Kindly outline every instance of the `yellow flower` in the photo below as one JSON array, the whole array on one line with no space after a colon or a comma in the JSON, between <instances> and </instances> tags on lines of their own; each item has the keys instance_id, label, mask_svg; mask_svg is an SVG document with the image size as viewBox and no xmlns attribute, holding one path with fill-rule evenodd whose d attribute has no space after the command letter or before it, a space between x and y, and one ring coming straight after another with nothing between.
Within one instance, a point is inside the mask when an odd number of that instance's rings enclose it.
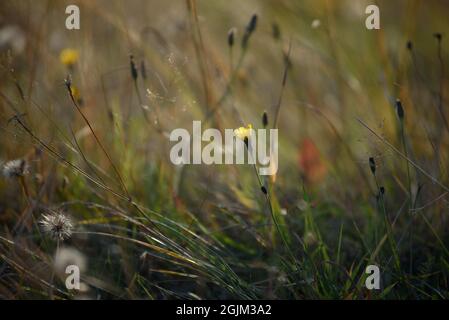
<instances>
[{"instance_id":1,"label":"yellow flower","mask_svg":"<svg viewBox=\"0 0 449 320\"><path fill-rule=\"evenodd\" d=\"M234 130L234 135L238 138L242 140L249 139L250 134L251 136L252 125L250 124L248 124L247 127L239 127L239 128Z\"/></svg>"},{"instance_id":2,"label":"yellow flower","mask_svg":"<svg viewBox=\"0 0 449 320\"><path fill-rule=\"evenodd\" d=\"M72 66L78 61L79 55L78 51L74 49L67 48L67 49L62 50L60 54L60 59L61 63L68 67L70 67Z\"/></svg>"}]
</instances>

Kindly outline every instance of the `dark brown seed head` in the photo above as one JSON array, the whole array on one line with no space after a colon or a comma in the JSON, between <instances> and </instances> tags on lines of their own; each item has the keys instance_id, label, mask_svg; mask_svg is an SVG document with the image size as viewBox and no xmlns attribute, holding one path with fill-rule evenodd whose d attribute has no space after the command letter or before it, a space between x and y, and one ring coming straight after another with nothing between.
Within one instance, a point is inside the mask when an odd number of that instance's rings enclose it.
<instances>
[{"instance_id":1,"label":"dark brown seed head","mask_svg":"<svg viewBox=\"0 0 449 320\"><path fill-rule=\"evenodd\" d=\"M267 127L268 123L268 116L266 111L264 111L262 118L262 123L264 127Z\"/></svg>"},{"instance_id":2,"label":"dark brown seed head","mask_svg":"<svg viewBox=\"0 0 449 320\"><path fill-rule=\"evenodd\" d=\"M373 174L374 176L376 171L376 166L375 161L373 157L370 157L369 159L369 163L371 171Z\"/></svg>"},{"instance_id":3,"label":"dark brown seed head","mask_svg":"<svg viewBox=\"0 0 449 320\"><path fill-rule=\"evenodd\" d=\"M257 19L258 19L256 14L253 14L250 21L247 26L244 34L242 40L242 48L246 48L248 43L248 41L251 35L255 30L257 25Z\"/></svg>"},{"instance_id":4,"label":"dark brown seed head","mask_svg":"<svg viewBox=\"0 0 449 320\"><path fill-rule=\"evenodd\" d=\"M402 106L401 101L398 99L397 98L396 105L396 112L399 119L401 122L404 118L404 110Z\"/></svg>"},{"instance_id":5,"label":"dark brown seed head","mask_svg":"<svg viewBox=\"0 0 449 320\"><path fill-rule=\"evenodd\" d=\"M227 39L229 47L233 47L234 43L235 32L235 28L231 28L228 32Z\"/></svg>"},{"instance_id":6,"label":"dark brown seed head","mask_svg":"<svg viewBox=\"0 0 449 320\"><path fill-rule=\"evenodd\" d=\"M247 26L247 29L246 29L248 33L251 33L255 31L257 25L257 21L258 17L257 14L253 14L249 23Z\"/></svg>"},{"instance_id":7,"label":"dark brown seed head","mask_svg":"<svg viewBox=\"0 0 449 320\"><path fill-rule=\"evenodd\" d=\"M434 33L434 37L440 42L442 39L442 34L440 33Z\"/></svg>"},{"instance_id":8,"label":"dark brown seed head","mask_svg":"<svg viewBox=\"0 0 449 320\"><path fill-rule=\"evenodd\" d=\"M244 137L244 143L247 148L248 148L249 141L248 137Z\"/></svg>"},{"instance_id":9,"label":"dark brown seed head","mask_svg":"<svg viewBox=\"0 0 449 320\"><path fill-rule=\"evenodd\" d=\"M409 41L411 40L407 41L407 45L406 45L408 50L412 51L411 50L413 49L413 45L411 41Z\"/></svg>"}]
</instances>

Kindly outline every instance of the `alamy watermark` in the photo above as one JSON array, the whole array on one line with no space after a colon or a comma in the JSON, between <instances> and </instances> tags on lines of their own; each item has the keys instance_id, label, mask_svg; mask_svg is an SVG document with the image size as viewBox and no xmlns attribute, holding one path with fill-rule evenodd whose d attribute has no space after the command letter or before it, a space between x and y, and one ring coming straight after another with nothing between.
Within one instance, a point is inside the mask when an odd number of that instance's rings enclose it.
<instances>
[{"instance_id":1,"label":"alamy watermark","mask_svg":"<svg viewBox=\"0 0 449 320\"><path fill-rule=\"evenodd\" d=\"M170 159L172 163L176 165L189 164L250 164L258 166L258 171L260 175L275 175L278 169L278 129L254 129L250 126L224 130L225 135L224 140L220 130L212 128L208 128L202 132L201 121L193 121L192 126L192 134L187 130L182 128L174 129L170 135L170 141L178 141L172 147L170 153ZM203 148L203 142L207 143Z\"/></svg>"},{"instance_id":2,"label":"alamy watermark","mask_svg":"<svg viewBox=\"0 0 449 320\"><path fill-rule=\"evenodd\" d=\"M69 290L80 290L80 270L78 266L76 265L68 265L65 270L65 273L68 274L68 275L65 282L66 288Z\"/></svg>"},{"instance_id":3,"label":"alamy watermark","mask_svg":"<svg viewBox=\"0 0 449 320\"><path fill-rule=\"evenodd\" d=\"M68 14L68 15L65 21L65 25L68 30L79 30L80 28L80 10L78 6L76 5L68 5L65 10L65 13Z\"/></svg>"},{"instance_id":4,"label":"alamy watermark","mask_svg":"<svg viewBox=\"0 0 449 320\"><path fill-rule=\"evenodd\" d=\"M376 265L368 265L365 270L365 273L370 275L366 277L365 281L365 285L368 290L372 290L374 289L379 290L380 288L380 270L378 266Z\"/></svg>"}]
</instances>

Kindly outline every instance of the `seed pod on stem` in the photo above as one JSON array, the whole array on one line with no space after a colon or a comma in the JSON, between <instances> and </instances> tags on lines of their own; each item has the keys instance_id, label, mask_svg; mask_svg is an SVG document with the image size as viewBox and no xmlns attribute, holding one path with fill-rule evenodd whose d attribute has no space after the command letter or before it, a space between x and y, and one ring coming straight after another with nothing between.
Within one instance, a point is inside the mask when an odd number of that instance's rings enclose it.
<instances>
[{"instance_id":1,"label":"seed pod on stem","mask_svg":"<svg viewBox=\"0 0 449 320\"><path fill-rule=\"evenodd\" d=\"M370 157L369 160L369 164L372 174L375 175L376 170L376 166L375 161L373 157Z\"/></svg>"},{"instance_id":2,"label":"seed pod on stem","mask_svg":"<svg viewBox=\"0 0 449 320\"><path fill-rule=\"evenodd\" d=\"M264 127L265 128L266 128L268 124L268 116L266 111L264 111L262 118L262 123Z\"/></svg>"},{"instance_id":3,"label":"seed pod on stem","mask_svg":"<svg viewBox=\"0 0 449 320\"><path fill-rule=\"evenodd\" d=\"M404 118L404 110L402 106L401 102L398 98L396 101L396 112L398 119L402 122Z\"/></svg>"}]
</instances>

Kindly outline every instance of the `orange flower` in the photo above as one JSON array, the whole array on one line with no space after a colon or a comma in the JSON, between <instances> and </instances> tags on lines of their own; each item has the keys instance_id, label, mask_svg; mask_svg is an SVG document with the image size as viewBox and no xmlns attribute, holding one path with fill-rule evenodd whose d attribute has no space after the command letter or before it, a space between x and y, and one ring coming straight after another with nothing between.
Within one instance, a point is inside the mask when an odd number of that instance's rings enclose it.
<instances>
[{"instance_id":1,"label":"orange flower","mask_svg":"<svg viewBox=\"0 0 449 320\"><path fill-rule=\"evenodd\" d=\"M321 159L320 153L316 146L312 140L306 137L302 142L299 155L299 159L298 163L305 180L307 183L314 184L321 182L327 173L327 169L325 165Z\"/></svg>"}]
</instances>

